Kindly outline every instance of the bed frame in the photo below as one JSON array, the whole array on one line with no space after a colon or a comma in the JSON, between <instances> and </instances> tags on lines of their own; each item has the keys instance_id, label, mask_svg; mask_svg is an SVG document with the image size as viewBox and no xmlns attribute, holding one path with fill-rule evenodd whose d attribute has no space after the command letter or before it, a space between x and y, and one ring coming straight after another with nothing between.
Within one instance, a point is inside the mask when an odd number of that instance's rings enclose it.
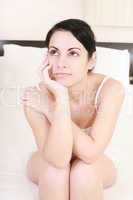
<instances>
[{"instance_id":1,"label":"bed frame","mask_svg":"<svg viewBox=\"0 0 133 200\"><path fill-rule=\"evenodd\" d=\"M108 47L108 48L123 49L128 49L128 50L130 54L130 64L129 79L129 83L132 84L133 84L133 43L117 43L111 42L113 43L109 42L97 42L97 46ZM4 56L4 52L3 47L4 44L17 44L23 46L31 46L35 47L42 48L46 47L45 42L45 41L29 40L0 40L0 56Z\"/></svg>"}]
</instances>

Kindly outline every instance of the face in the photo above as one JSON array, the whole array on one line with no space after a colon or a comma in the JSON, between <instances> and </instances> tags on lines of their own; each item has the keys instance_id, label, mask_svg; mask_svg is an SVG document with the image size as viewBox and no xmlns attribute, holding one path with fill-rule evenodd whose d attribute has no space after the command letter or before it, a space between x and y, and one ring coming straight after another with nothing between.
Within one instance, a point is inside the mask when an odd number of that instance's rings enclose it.
<instances>
[{"instance_id":1,"label":"face","mask_svg":"<svg viewBox=\"0 0 133 200\"><path fill-rule=\"evenodd\" d=\"M88 57L88 53L84 46L70 33L72 32L64 31L56 31L51 37L48 49L48 58L49 62L52 66L52 75L55 80L59 82L68 87L82 80L86 76L87 76L90 59L89 61ZM60 73L65 73L64 75Z\"/></svg>"}]
</instances>

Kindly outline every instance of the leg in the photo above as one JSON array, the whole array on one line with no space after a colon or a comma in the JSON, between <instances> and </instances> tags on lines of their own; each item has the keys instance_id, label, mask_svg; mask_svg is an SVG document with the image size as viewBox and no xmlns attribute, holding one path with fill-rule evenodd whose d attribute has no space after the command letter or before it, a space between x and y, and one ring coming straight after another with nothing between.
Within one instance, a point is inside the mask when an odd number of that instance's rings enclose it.
<instances>
[{"instance_id":1,"label":"leg","mask_svg":"<svg viewBox=\"0 0 133 200\"><path fill-rule=\"evenodd\" d=\"M116 180L116 170L114 166L112 161L104 155L103 154L95 163L91 164L87 164L80 160L76 159L72 164L70 172L70 200L96 200L103 200L103 189L108 187L114 184Z\"/></svg>"},{"instance_id":2,"label":"leg","mask_svg":"<svg viewBox=\"0 0 133 200\"><path fill-rule=\"evenodd\" d=\"M70 165L68 168L60 169L56 168L43 160L39 152L35 152L32 156L28 163L27 168L27 174L30 180L39 186L39 194L40 200L68 200L69 198L69 181Z\"/></svg>"}]
</instances>

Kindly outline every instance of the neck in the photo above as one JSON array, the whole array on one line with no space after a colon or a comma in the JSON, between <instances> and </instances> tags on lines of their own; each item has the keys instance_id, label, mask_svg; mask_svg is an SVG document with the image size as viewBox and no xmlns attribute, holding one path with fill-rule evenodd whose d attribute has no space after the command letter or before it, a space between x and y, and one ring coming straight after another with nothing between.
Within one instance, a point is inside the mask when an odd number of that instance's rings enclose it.
<instances>
[{"instance_id":1,"label":"neck","mask_svg":"<svg viewBox=\"0 0 133 200\"><path fill-rule=\"evenodd\" d=\"M82 97L83 99L83 95L86 95L88 87L88 76L86 76L86 77L71 87L69 89L68 87L68 91L70 102L74 102L77 103L81 100Z\"/></svg>"}]
</instances>

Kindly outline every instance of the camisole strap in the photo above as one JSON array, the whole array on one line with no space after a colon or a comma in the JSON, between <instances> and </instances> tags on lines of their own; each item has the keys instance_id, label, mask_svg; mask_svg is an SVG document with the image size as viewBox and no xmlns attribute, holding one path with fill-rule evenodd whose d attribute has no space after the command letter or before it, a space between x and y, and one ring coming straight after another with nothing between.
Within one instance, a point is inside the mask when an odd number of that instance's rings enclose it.
<instances>
[{"instance_id":1,"label":"camisole strap","mask_svg":"<svg viewBox=\"0 0 133 200\"><path fill-rule=\"evenodd\" d=\"M106 80L107 80L111 77L108 76L104 77L104 78L101 83L97 91L95 98L95 106L97 107L98 96L99 96L100 91L102 88Z\"/></svg>"}]
</instances>

